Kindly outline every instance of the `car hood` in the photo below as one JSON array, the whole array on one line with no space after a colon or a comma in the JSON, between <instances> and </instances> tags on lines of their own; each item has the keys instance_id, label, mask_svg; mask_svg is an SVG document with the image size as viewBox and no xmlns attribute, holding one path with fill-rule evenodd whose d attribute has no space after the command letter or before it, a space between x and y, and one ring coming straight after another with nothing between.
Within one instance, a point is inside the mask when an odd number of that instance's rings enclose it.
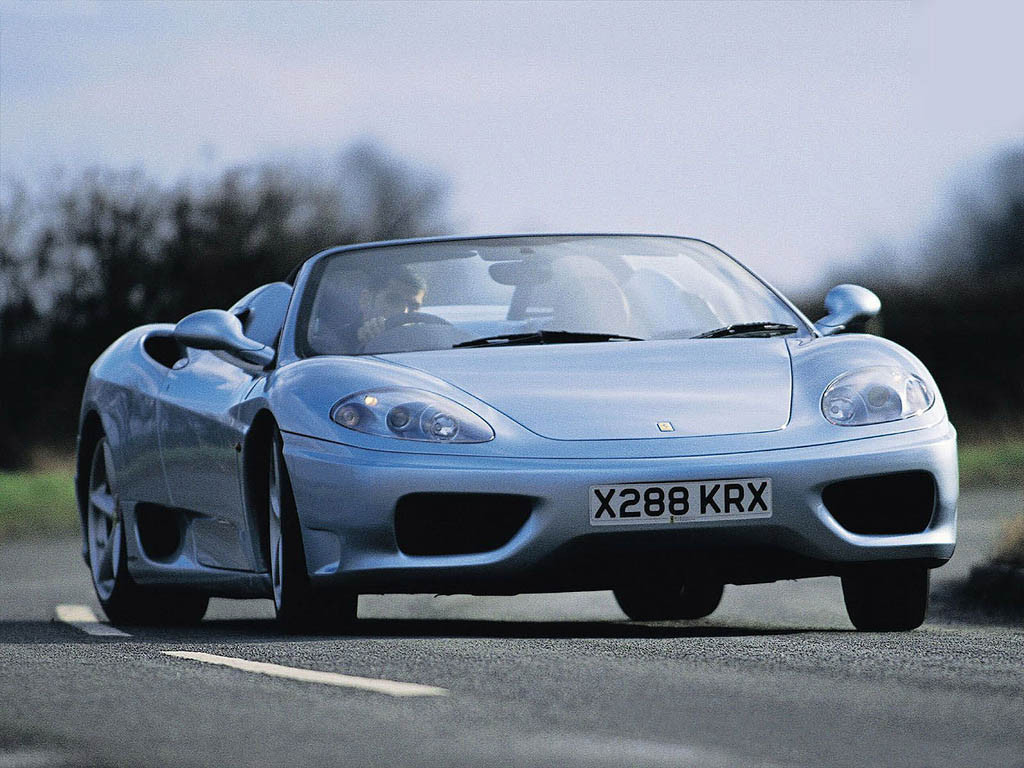
<instances>
[{"instance_id":1,"label":"car hood","mask_svg":"<svg viewBox=\"0 0 1024 768\"><path fill-rule=\"evenodd\" d=\"M792 370L787 346L783 338L729 339L592 343L431 351L381 355L382 359L433 375L487 403L537 434L557 440L629 439L766 432L782 429L789 422L792 394Z\"/></svg>"}]
</instances>

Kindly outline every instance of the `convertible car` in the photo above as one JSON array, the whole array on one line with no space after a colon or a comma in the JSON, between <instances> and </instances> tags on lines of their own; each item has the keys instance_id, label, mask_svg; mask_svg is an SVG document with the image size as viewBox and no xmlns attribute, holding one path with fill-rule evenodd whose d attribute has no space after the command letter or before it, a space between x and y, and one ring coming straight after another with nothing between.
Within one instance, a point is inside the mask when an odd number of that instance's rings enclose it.
<instances>
[{"instance_id":1,"label":"convertible car","mask_svg":"<svg viewBox=\"0 0 1024 768\"><path fill-rule=\"evenodd\" d=\"M308 258L287 280L258 287L227 310L207 308L172 324L145 325L125 334L96 359L85 387L79 427L77 486L86 561L102 608L117 623L181 623L201 620L210 596L273 599L279 621L289 628L339 627L354 620L360 593L502 594L609 589L632 620L696 620L716 610L725 586L839 575L849 617L860 630L909 630L922 624L927 610L930 571L954 553L958 488L956 438L934 380L913 354L880 337L846 331L879 312L879 299L861 286L837 285L826 297L827 316L813 324L775 290L716 247L700 240L663 236L573 234L405 240L331 248Z\"/></svg>"}]
</instances>

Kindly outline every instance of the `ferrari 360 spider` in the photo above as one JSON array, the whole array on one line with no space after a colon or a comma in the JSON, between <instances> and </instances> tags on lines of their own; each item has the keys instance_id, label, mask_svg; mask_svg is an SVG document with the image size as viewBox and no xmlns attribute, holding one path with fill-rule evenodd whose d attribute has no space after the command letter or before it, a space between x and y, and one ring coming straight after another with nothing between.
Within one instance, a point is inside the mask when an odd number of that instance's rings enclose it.
<instances>
[{"instance_id":1,"label":"ferrari 360 spider","mask_svg":"<svg viewBox=\"0 0 1024 768\"><path fill-rule=\"evenodd\" d=\"M287 627L344 626L355 618L359 593L501 594L609 589L634 621L704 618L717 608L725 586L829 575L840 576L849 618L861 630L907 630L921 625L927 610L930 571L954 553L958 488L956 438L934 380L914 355L882 337L847 331L880 311L876 295L855 285L839 285L826 296L827 316L813 324L774 289L716 247L700 240L662 236L576 234L406 240L330 248L307 259L287 280L258 287L227 310L205 309L172 324L150 324L125 333L90 368L80 416L77 485L85 556L100 603L113 622L197 622L212 596L273 599L277 616Z\"/></svg>"}]
</instances>

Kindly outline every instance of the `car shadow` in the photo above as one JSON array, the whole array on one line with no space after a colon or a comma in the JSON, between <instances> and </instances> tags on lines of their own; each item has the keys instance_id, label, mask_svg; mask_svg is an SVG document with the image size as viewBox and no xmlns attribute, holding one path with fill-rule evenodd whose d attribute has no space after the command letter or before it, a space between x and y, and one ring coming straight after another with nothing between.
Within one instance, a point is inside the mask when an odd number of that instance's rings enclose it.
<instances>
[{"instance_id":1,"label":"car shadow","mask_svg":"<svg viewBox=\"0 0 1024 768\"><path fill-rule=\"evenodd\" d=\"M292 634L282 632L273 620L251 621L208 621L187 630L188 637L207 642L221 642L232 639L243 642L264 641L273 642L320 638L355 639L411 638L435 639L456 638L501 639L657 639L780 635L821 631L816 629L803 629L755 627L733 627L710 624L684 624L669 622L648 623L584 621L506 621L482 619L395 619L370 618L358 620L344 630ZM146 636L156 633L182 636L166 629L147 628Z\"/></svg>"},{"instance_id":2,"label":"car shadow","mask_svg":"<svg viewBox=\"0 0 1024 768\"><path fill-rule=\"evenodd\" d=\"M544 621L506 621L482 619L399 619L367 618L358 620L344 629L297 633L284 632L273 619L217 619L186 627L163 627L117 625L131 637L105 637L91 636L60 622L28 621L0 621L0 647L4 644L129 643L160 644L252 644L322 640L338 640L405 638L439 639L454 638L506 639L600 639L613 640L753 637L821 633L847 633L853 630L839 628L797 627L776 628L763 626L736 627L708 622Z\"/></svg>"}]
</instances>

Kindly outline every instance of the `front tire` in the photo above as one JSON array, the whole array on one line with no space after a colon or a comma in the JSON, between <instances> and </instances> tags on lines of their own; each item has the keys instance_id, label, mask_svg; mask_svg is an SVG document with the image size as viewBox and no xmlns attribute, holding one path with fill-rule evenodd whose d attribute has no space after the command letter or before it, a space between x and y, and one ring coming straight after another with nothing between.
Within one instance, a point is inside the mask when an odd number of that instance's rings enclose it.
<instances>
[{"instance_id":1,"label":"front tire","mask_svg":"<svg viewBox=\"0 0 1024 768\"><path fill-rule=\"evenodd\" d=\"M268 472L268 531L269 561L275 612L278 621L289 631L341 630L356 620L357 595L346 592L320 592L315 590L309 576L300 527L289 477L283 455L283 443L279 432L275 429L270 452Z\"/></svg>"},{"instance_id":2,"label":"front tire","mask_svg":"<svg viewBox=\"0 0 1024 768\"><path fill-rule=\"evenodd\" d=\"M208 608L208 597L204 595L159 591L139 586L132 578L126 564L125 528L110 479L112 463L110 447L106 437L102 435L93 448L90 463L84 520L90 571L96 596L104 612L112 623L129 625L192 624L200 621Z\"/></svg>"},{"instance_id":3,"label":"front tire","mask_svg":"<svg viewBox=\"0 0 1024 768\"><path fill-rule=\"evenodd\" d=\"M930 571L924 566L896 563L869 566L843 576L842 583L845 604L851 622L859 631L907 631L917 628L924 622L928 607Z\"/></svg>"},{"instance_id":4,"label":"front tire","mask_svg":"<svg viewBox=\"0 0 1024 768\"><path fill-rule=\"evenodd\" d=\"M632 621L693 620L708 616L716 610L722 598L724 586L718 582L686 577L681 584L678 580L660 581L647 585L632 585L612 590L621 609Z\"/></svg>"}]
</instances>

